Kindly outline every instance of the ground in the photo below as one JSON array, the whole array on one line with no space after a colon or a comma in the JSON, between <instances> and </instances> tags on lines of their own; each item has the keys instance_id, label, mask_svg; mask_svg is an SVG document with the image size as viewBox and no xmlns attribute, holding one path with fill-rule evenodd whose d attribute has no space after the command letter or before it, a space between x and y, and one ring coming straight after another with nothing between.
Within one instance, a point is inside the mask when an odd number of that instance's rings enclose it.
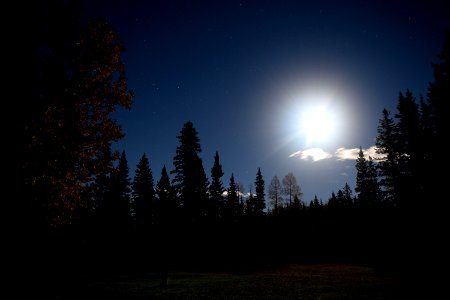
<instances>
[{"instance_id":1,"label":"ground","mask_svg":"<svg viewBox=\"0 0 450 300\"><path fill-rule=\"evenodd\" d=\"M60 289L56 298L67 299L85 299L89 298L106 299L397 299L401 292L400 280L394 276L378 274L371 268L363 266L340 264L315 264L313 265L290 265L263 271L256 271L244 273L221 273L169 272L168 287L161 287L160 275L156 273L137 274L121 274L97 276L87 275L78 281L75 286Z\"/></svg>"}]
</instances>

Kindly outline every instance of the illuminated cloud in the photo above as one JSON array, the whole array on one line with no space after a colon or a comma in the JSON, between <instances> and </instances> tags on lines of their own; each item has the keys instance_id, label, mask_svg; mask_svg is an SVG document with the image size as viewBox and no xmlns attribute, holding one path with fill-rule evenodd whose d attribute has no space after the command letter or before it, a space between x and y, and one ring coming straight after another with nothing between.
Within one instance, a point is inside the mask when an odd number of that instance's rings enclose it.
<instances>
[{"instance_id":1,"label":"illuminated cloud","mask_svg":"<svg viewBox=\"0 0 450 300\"><path fill-rule=\"evenodd\" d=\"M383 156L384 155L378 154L376 152L376 146L373 146L367 149L363 149L363 152L366 158L370 157L369 156L374 159L377 159Z\"/></svg>"},{"instance_id":2,"label":"illuminated cloud","mask_svg":"<svg viewBox=\"0 0 450 300\"><path fill-rule=\"evenodd\" d=\"M299 151L293 153L288 157L295 157L300 159L305 160L317 161L334 157L338 160L342 161L345 160L357 160L359 153L359 148L344 148L342 147L337 149L333 155L325 151L320 148L312 148ZM379 160L383 158L383 155L377 154L376 151L376 146L372 146L363 150L364 155L367 160L370 156L375 160ZM348 165L346 168L350 168Z\"/></svg>"},{"instance_id":3,"label":"illuminated cloud","mask_svg":"<svg viewBox=\"0 0 450 300\"><path fill-rule=\"evenodd\" d=\"M335 151L334 156L339 160L354 160L358 158L359 149L358 148L354 148L348 149L342 147L340 148L339 148Z\"/></svg>"},{"instance_id":4,"label":"illuminated cloud","mask_svg":"<svg viewBox=\"0 0 450 300\"><path fill-rule=\"evenodd\" d=\"M349 148L349 149L341 147L342 148L338 148L335 152L334 155L337 159L338 160L356 160L358 157L360 148ZM364 155L368 160L369 156L373 158L374 159L380 157L380 156L381 155L376 153L376 146L371 146L370 148L364 149L363 150Z\"/></svg>"},{"instance_id":5,"label":"illuminated cloud","mask_svg":"<svg viewBox=\"0 0 450 300\"><path fill-rule=\"evenodd\" d=\"M320 148L311 148L309 149L303 150L293 153L288 157L295 157L299 158L303 160L308 160L317 161L330 158L333 156L330 153L326 152Z\"/></svg>"}]
</instances>

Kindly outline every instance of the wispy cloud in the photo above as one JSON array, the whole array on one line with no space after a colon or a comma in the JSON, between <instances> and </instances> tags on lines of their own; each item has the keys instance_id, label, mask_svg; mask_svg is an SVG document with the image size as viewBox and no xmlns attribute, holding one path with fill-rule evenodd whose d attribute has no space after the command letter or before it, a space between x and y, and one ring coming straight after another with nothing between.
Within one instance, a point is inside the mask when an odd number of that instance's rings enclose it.
<instances>
[{"instance_id":1,"label":"wispy cloud","mask_svg":"<svg viewBox=\"0 0 450 300\"><path fill-rule=\"evenodd\" d=\"M337 159L338 160L356 160L358 157L360 148L346 148L340 147L342 148L338 148L335 152L334 155ZM364 155L367 159L369 156L373 158L380 156L379 154L376 154L376 146L372 146L368 148L363 150Z\"/></svg>"},{"instance_id":2,"label":"wispy cloud","mask_svg":"<svg viewBox=\"0 0 450 300\"><path fill-rule=\"evenodd\" d=\"M325 151L320 148L312 148L304 150L303 150L293 153L288 157L295 157L299 158L303 160L308 160L317 161L331 158L332 156L331 154Z\"/></svg>"},{"instance_id":3,"label":"wispy cloud","mask_svg":"<svg viewBox=\"0 0 450 300\"><path fill-rule=\"evenodd\" d=\"M339 160L353 160L357 159L359 151L359 149L357 148L346 149L341 147L342 148L339 148L335 151L334 156Z\"/></svg>"},{"instance_id":4,"label":"wispy cloud","mask_svg":"<svg viewBox=\"0 0 450 300\"><path fill-rule=\"evenodd\" d=\"M295 157L300 159L305 160L317 161L327 159L334 157L338 160L357 160L359 153L359 148L347 148L341 147L336 150L333 154L327 152L320 148L312 148L299 151L293 153L288 157ZM372 146L366 149L363 149L363 151L365 158L369 158L369 156L375 159L375 158L380 159L381 155L376 153L376 146Z\"/></svg>"}]
</instances>

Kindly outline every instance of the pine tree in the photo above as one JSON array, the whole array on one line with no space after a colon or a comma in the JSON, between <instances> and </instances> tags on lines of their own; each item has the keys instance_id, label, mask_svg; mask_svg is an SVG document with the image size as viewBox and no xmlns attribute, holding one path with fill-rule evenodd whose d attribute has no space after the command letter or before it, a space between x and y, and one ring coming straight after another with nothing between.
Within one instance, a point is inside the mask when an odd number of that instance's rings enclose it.
<instances>
[{"instance_id":1,"label":"pine tree","mask_svg":"<svg viewBox=\"0 0 450 300\"><path fill-rule=\"evenodd\" d=\"M236 184L237 194L239 203L238 210L238 216L241 217L244 215L244 208L245 204L244 203L243 196L245 191L244 186L242 183L243 182L237 181Z\"/></svg>"},{"instance_id":2,"label":"pine tree","mask_svg":"<svg viewBox=\"0 0 450 300\"><path fill-rule=\"evenodd\" d=\"M166 226L170 224L172 220L176 217L177 211L177 206L175 200L175 194L170 182L170 179L167 173L165 165L162 168L160 180L157 182L156 189L156 194L158 198L160 213L161 222Z\"/></svg>"},{"instance_id":3,"label":"pine tree","mask_svg":"<svg viewBox=\"0 0 450 300\"><path fill-rule=\"evenodd\" d=\"M450 30L447 28L444 33L444 39L441 51L437 56L438 61L432 64L433 70L433 79L429 84L427 98L427 121L430 135L425 146L425 162L421 173L425 175L422 180L424 183L424 192L428 198L440 199L448 192L445 190L446 182L446 177L443 177L440 172L435 171L442 168L448 169L448 161L442 158L443 149L446 149L447 142L449 135L450 121L448 116L450 115Z\"/></svg>"},{"instance_id":4,"label":"pine tree","mask_svg":"<svg viewBox=\"0 0 450 300\"><path fill-rule=\"evenodd\" d=\"M178 224L178 213L175 198L175 194L170 182L170 179L167 173L165 164L162 169L160 178L156 185L155 191L158 199L159 221L158 219L159 231L158 247L157 254L159 250L158 259L158 263L161 269L161 285L166 287L167 283L170 261L173 257L175 249L179 248L177 240L177 233L176 228Z\"/></svg>"},{"instance_id":5,"label":"pine tree","mask_svg":"<svg viewBox=\"0 0 450 300\"><path fill-rule=\"evenodd\" d=\"M137 227L141 229L149 229L154 221L155 207L154 203L155 201L154 184L152 172L146 155L144 152L136 168L134 180L132 186L133 211L136 224Z\"/></svg>"},{"instance_id":6,"label":"pine tree","mask_svg":"<svg viewBox=\"0 0 450 300\"><path fill-rule=\"evenodd\" d=\"M289 211L294 212L292 213L297 214L302 210L303 206L301 201L297 194L295 194L293 198L292 204L289 207Z\"/></svg>"},{"instance_id":7,"label":"pine tree","mask_svg":"<svg viewBox=\"0 0 450 300\"><path fill-rule=\"evenodd\" d=\"M342 189L339 189L336 195L337 202L336 208L340 210L341 209L345 207L345 201L344 193Z\"/></svg>"},{"instance_id":8,"label":"pine tree","mask_svg":"<svg viewBox=\"0 0 450 300\"><path fill-rule=\"evenodd\" d=\"M419 169L422 164L423 159L422 146L422 129L420 126L420 118L418 106L411 92L407 90L405 95L400 93L398 101L396 119L397 119L398 141L398 197L401 202L409 207L417 206L418 202L414 200L419 198L422 191L422 183L420 179L420 173Z\"/></svg>"},{"instance_id":9,"label":"pine tree","mask_svg":"<svg viewBox=\"0 0 450 300\"><path fill-rule=\"evenodd\" d=\"M180 206L184 212L184 216L194 222L205 218L208 210L208 197L207 193L208 183L201 159L198 155L201 151L198 134L192 122L188 121L184 125L178 137L180 143L176 150L176 154L173 162L175 169L171 173L175 175L172 181L173 186L179 198Z\"/></svg>"},{"instance_id":10,"label":"pine tree","mask_svg":"<svg viewBox=\"0 0 450 300\"><path fill-rule=\"evenodd\" d=\"M366 190L366 180L368 171L367 168L367 162L364 156L361 145L357 160L356 161L356 168L357 172L356 177L356 182L355 191L357 192L360 199L364 197L361 196L362 192L364 194Z\"/></svg>"},{"instance_id":11,"label":"pine tree","mask_svg":"<svg viewBox=\"0 0 450 300\"><path fill-rule=\"evenodd\" d=\"M237 193L237 189L233 173L230 178L229 187L227 191L227 201L225 205L224 214L224 218L229 221L236 221L238 216L239 206L239 201Z\"/></svg>"},{"instance_id":12,"label":"pine tree","mask_svg":"<svg viewBox=\"0 0 450 300\"><path fill-rule=\"evenodd\" d=\"M219 216L220 211L224 204L223 193L225 190L223 186L221 178L224 174L220 163L219 156L218 152L216 151L214 159L214 163L211 169L211 183L209 189L211 209L211 213L216 217Z\"/></svg>"},{"instance_id":13,"label":"pine tree","mask_svg":"<svg viewBox=\"0 0 450 300\"><path fill-rule=\"evenodd\" d=\"M354 203L353 195L352 190L348 184L349 183L345 183L343 190L342 189L343 195L343 203L345 207L352 207Z\"/></svg>"},{"instance_id":14,"label":"pine tree","mask_svg":"<svg viewBox=\"0 0 450 300\"><path fill-rule=\"evenodd\" d=\"M352 191L348 183L345 183L344 187L343 188L338 190L336 194L336 199L333 199L332 202L334 204L331 206L341 210L343 209L346 210L352 207L354 203L353 194L352 196Z\"/></svg>"},{"instance_id":15,"label":"pine tree","mask_svg":"<svg viewBox=\"0 0 450 300\"><path fill-rule=\"evenodd\" d=\"M312 210L319 210L321 207L322 206L321 203L318 198L317 195L315 195L313 200L310 201L309 209Z\"/></svg>"},{"instance_id":16,"label":"pine tree","mask_svg":"<svg viewBox=\"0 0 450 300\"><path fill-rule=\"evenodd\" d=\"M404 96L401 92L400 92L397 107L397 113L394 115L397 120L398 138L400 139L399 144L399 151L403 154L408 154L402 157L409 157L410 160L415 160L419 154L418 152L421 133L419 108L411 91L407 90Z\"/></svg>"},{"instance_id":17,"label":"pine tree","mask_svg":"<svg viewBox=\"0 0 450 300\"><path fill-rule=\"evenodd\" d=\"M122 152L117 169L111 174L109 192L105 200L104 208L105 208L107 226L110 228L111 232L127 230L131 221L130 198L130 191L131 193L130 183L128 163L126 157L125 151Z\"/></svg>"},{"instance_id":18,"label":"pine tree","mask_svg":"<svg viewBox=\"0 0 450 300\"><path fill-rule=\"evenodd\" d=\"M424 185L426 185L426 181L430 178L429 173L429 168L432 164L433 158L432 160L433 155L432 153L436 146L434 136L434 131L432 121L431 111L430 104L425 101L421 96L419 104L419 110L421 135L420 139L419 150L422 155L421 165L419 165L419 173L423 174L421 180ZM426 189L426 187L423 188Z\"/></svg>"},{"instance_id":19,"label":"pine tree","mask_svg":"<svg viewBox=\"0 0 450 300\"><path fill-rule=\"evenodd\" d=\"M375 164L373 159L370 155L367 161L367 178L368 194L370 194L370 203L377 205L381 204L382 200L382 195L380 185L378 178L378 173L376 164Z\"/></svg>"},{"instance_id":20,"label":"pine tree","mask_svg":"<svg viewBox=\"0 0 450 300\"><path fill-rule=\"evenodd\" d=\"M449 135L448 128L450 128L448 116L450 112L450 108L448 99L450 99L450 31L447 29L444 33L444 41L441 52L437 55L438 62L432 64L433 70L433 81L429 83L427 99L429 105L432 128L434 139L436 144L434 148L438 153L442 149Z\"/></svg>"},{"instance_id":21,"label":"pine tree","mask_svg":"<svg viewBox=\"0 0 450 300\"><path fill-rule=\"evenodd\" d=\"M331 209L329 210L334 210L339 207L339 202L338 198L335 193L334 191L333 191L330 198L328 199L327 208Z\"/></svg>"},{"instance_id":22,"label":"pine tree","mask_svg":"<svg viewBox=\"0 0 450 300\"><path fill-rule=\"evenodd\" d=\"M253 194L250 188L249 196L246 201L244 213L247 216L251 216L255 215L255 199Z\"/></svg>"},{"instance_id":23,"label":"pine tree","mask_svg":"<svg viewBox=\"0 0 450 300\"><path fill-rule=\"evenodd\" d=\"M356 168L357 172L356 179L356 185L355 190L358 194L357 198L359 206L366 207L372 207L375 205L380 203L381 192L379 186L377 175L376 167L371 157L368 159L365 158L361 146L356 163Z\"/></svg>"},{"instance_id":24,"label":"pine tree","mask_svg":"<svg viewBox=\"0 0 450 300\"><path fill-rule=\"evenodd\" d=\"M398 142L396 124L390 116L390 112L385 108L383 111L383 118L379 120L378 130L378 134L376 138L376 146L377 148L376 153L382 155L377 159L379 160L378 167L381 178L380 183L383 188L384 198L391 203L397 203L398 184L397 180L398 176Z\"/></svg>"},{"instance_id":25,"label":"pine tree","mask_svg":"<svg viewBox=\"0 0 450 300\"><path fill-rule=\"evenodd\" d=\"M264 214L264 209L266 208L265 199L265 185L264 180L259 167L258 169L255 181L255 193L256 191L255 199L254 212L253 210L254 215L259 216L265 215Z\"/></svg>"}]
</instances>

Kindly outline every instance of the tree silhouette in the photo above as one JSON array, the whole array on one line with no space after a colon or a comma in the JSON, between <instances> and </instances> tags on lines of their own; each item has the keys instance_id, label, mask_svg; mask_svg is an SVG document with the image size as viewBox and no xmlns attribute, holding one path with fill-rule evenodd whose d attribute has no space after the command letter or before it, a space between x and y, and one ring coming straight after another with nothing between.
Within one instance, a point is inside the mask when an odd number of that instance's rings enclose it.
<instances>
[{"instance_id":1,"label":"tree silhouette","mask_svg":"<svg viewBox=\"0 0 450 300\"><path fill-rule=\"evenodd\" d=\"M115 168L111 164L108 169L105 169L100 173L96 176L92 189L93 189L94 205L94 209L102 211L101 210L104 204L105 198L109 194L111 186L111 175ZM101 157L99 157L99 160L112 161L111 145L107 145Z\"/></svg>"},{"instance_id":2,"label":"tree silhouette","mask_svg":"<svg viewBox=\"0 0 450 300\"><path fill-rule=\"evenodd\" d=\"M397 140L398 142L394 120L390 117L390 113L387 109L383 109L383 117L379 121L378 130L378 134L376 138L376 153L383 155L379 159L378 167L381 178L380 183L383 188L383 192L386 199L394 204L398 201L397 196L398 161L398 147Z\"/></svg>"},{"instance_id":3,"label":"tree silhouette","mask_svg":"<svg viewBox=\"0 0 450 300\"><path fill-rule=\"evenodd\" d=\"M157 195L160 208L160 216L162 221L166 226L170 224L170 220L174 218L177 212L177 206L175 200L175 195L172 185L171 187L170 179L167 173L165 165L162 168L160 180L157 182L156 189L156 195Z\"/></svg>"},{"instance_id":4,"label":"tree silhouette","mask_svg":"<svg viewBox=\"0 0 450 300\"><path fill-rule=\"evenodd\" d=\"M342 189L339 189L336 195L337 203L337 207L342 210L344 207L345 209L345 205L346 199L345 201L344 193Z\"/></svg>"},{"instance_id":5,"label":"tree silhouette","mask_svg":"<svg viewBox=\"0 0 450 300\"><path fill-rule=\"evenodd\" d=\"M169 262L170 259L174 254L173 250L177 248L174 240L176 236L174 228L178 225L176 221L178 216L178 212L175 198L175 194L170 182L165 165L164 165L161 172L161 176L156 185L155 191L158 199L159 211L158 217L159 233L158 231L159 236L158 245L159 253L158 257L161 270L161 282L162 286L166 286L168 282Z\"/></svg>"},{"instance_id":6,"label":"tree silhouette","mask_svg":"<svg viewBox=\"0 0 450 300\"><path fill-rule=\"evenodd\" d=\"M136 225L138 229L149 229L154 221L155 207L154 203L155 201L154 184L152 172L146 154L144 153L138 163L136 169L132 187L133 212Z\"/></svg>"},{"instance_id":7,"label":"tree silhouette","mask_svg":"<svg viewBox=\"0 0 450 300\"><path fill-rule=\"evenodd\" d=\"M112 113L119 107L130 108L133 95L128 89L121 55L124 50L124 46L113 28L105 22L95 21L83 27L71 4L50 5L46 3L38 6L35 28L36 36L30 75L30 85L33 92L25 105L24 117L20 126L22 147L20 161L20 167L28 198L37 213L48 226L59 226L71 223L79 217L80 210L92 208L91 200L83 196L90 194L89 189L95 187L91 184L97 176L110 169L112 161L118 156L112 155L109 161L105 159L111 143L123 137L122 129L112 117Z\"/></svg>"},{"instance_id":8,"label":"tree silhouette","mask_svg":"<svg viewBox=\"0 0 450 300\"><path fill-rule=\"evenodd\" d=\"M422 146L422 130L420 126L420 118L418 106L411 92L408 89L405 94L400 93L398 101L396 117L397 121L396 128L397 128L398 150L399 154L398 159L398 197L402 204L410 207L420 205L417 199L422 192L422 183L420 179L419 168L422 164L423 159Z\"/></svg>"},{"instance_id":9,"label":"tree silhouette","mask_svg":"<svg viewBox=\"0 0 450 300\"><path fill-rule=\"evenodd\" d=\"M426 193L432 198L438 199L446 193L445 186L445 181L439 172L434 171L442 167L442 151L446 146L449 133L449 121L450 109L449 105L450 93L450 32L448 28L444 31L444 41L440 52L437 56L438 61L432 64L433 70L433 79L429 84L427 98L426 115L428 130L430 137L427 141L424 167L422 171L426 176L423 180L426 187Z\"/></svg>"},{"instance_id":10,"label":"tree silhouette","mask_svg":"<svg viewBox=\"0 0 450 300\"><path fill-rule=\"evenodd\" d=\"M372 207L380 203L381 199L381 191L379 186L377 172L376 167L371 157L368 159L365 158L361 146L356 163L356 185L355 190L358 194L357 198L358 200L358 205L365 207Z\"/></svg>"},{"instance_id":11,"label":"tree silhouette","mask_svg":"<svg viewBox=\"0 0 450 300\"><path fill-rule=\"evenodd\" d=\"M352 196L352 191L348 183L345 183L344 187L343 188L338 190L336 194L336 198L335 200L332 196L332 206L342 210L348 209L352 207L354 203L353 194Z\"/></svg>"},{"instance_id":12,"label":"tree silhouette","mask_svg":"<svg viewBox=\"0 0 450 300\"><path fill-rule=\"evenodd\" d=\"M441 52L437 56L438 62L432 64L433 70L433 81L429 83L427 99L429 105L432 130L436 144L433 148L437 151L440 151L440 146L444 146L445 141L449 134L449 122L448 115L450 111L449 103L450 95L450 32L447 28L444 33L444 40Z\"/></svg>"},{"instance_id":13,"label":"tree silhouette","mask_svg":"<svg viewBox=\"0 0 450 300\"><path fill-rule=\"evenodd\" d=\"M319 210L321 209L323 205L319 199L318 199L317 195L315 195L313 200L310 201L309 208L311 210Z\"/></svg>"},{"instance_id":14,"label":"tree silhouette","mask_svg":"<svg viewBox=\"0 0 450 300\"><path fill-rule=\"evenodd\" d=\"M280 203L282 202L281 191L282 189L281 184L277 176L275 175L272 179L269 185L268 190L268 195L272 205L273 205L273 210L274 216L278 214L282 204Z\"/></svg>"},{"instance_id":15,"label":"tree silhouette","mask_svg":"<svg viewBox=\"0 0 450 300\"><path fill-rule=\"evenodd\" d=\"M328 198L327 208L331 210L334 210L339 208L339 202L338 197L337 197L335 192L333 191L329 199Z\"/></svg>"},{"instance_id":16,"label":"tree silhouette","mask_svg":"<svg viewBox=\"0 0 450 300\"><path fill-rule=\"evenodd\" d=\"M349 183L345 183L343 190L342 189L343 195L343 202L344 206L348 207L352 207L354 203L353 195L352 190L348 184Z\"/></svg>"},{"instance_id":17,"label":"tree silhouette","mask_svg":"<svg viewBox=\"0 0 450 300\"><path fill-rule=\"evenodd\" d=\"M173 186L179 198L180 206L184 212L184 216L192 221L194 221L205 218L208 210L208 197L207 193L208 183L201 159L198 155L201 151L198 134L192 122L188 121L184 125L180 133L177 137L180 143L176 150L176 154L173 162L175 169L171 173L175 175L172 181Z\"/></svg>"},{"instance_id":18,"label":"tree silhouette","mask_svg":"<svg viewBox=\"0 0 450 300\"><path fill-rule=\"evenodd\" d=\"M211 208L212 215L216 217L220 215L220 210L224 207L223 194L225 190L221 179L224 174L221 166L218 152L216 151L214 159L214 163L211 169L211 183L209 189Z\"/></svg>"},{"instance_id":19,"label":"tree silhouette","mask_svg":"<svg viewBox=\"0 0 450 300\"><path fill-rule=\"evenodd\" d=\"M293 198L292 204L289 207L289 211L293 213L295 214L293 215L299 214L303 207L302 203L298 195L296 193Z\"/></svg>"},{"instance_id":20,"label":"tree silhouette","mask_svg":"<svg viewBox=\"0 0 450 300\"><path fill-rule=\"evenodd\" d=\"M236 184L237 193L239 205L238 208L238 216L241 217L244 215L244 211L245 205L243 197L245 190L243 182L237 181Z\"/></svg>"},{"instance_id":21,"label":"tree silhouette","mask_svg":"<svg viewBox=\"0 0 450 300\"><path fill-rule=\"evenodd\" d=\"M128 229L131 220L130 199L130 191L131 193L130 183L128 163L126 157L125 151L122 152L117 169L111 174L109 192L105 200L104 206L106 217L106 224L111 233L122 232Z\"/></svg>"},{"instance_id":22,"label":"tree silhouette","mask_svg":"<svg viewBox=\"0 0 450 300\"><path fill-rule=\"evenodd\" d=\"M378 133L376 141L377 149L377 153L383 155L378 164L381 177L380 182L387 200L398 206L407 207L418 206L417 198L423 193L423 186L422 171L425 161L424 143L427 139L423 134L428 131L421 127L421 123L426 120L429 116L420 117L419 108L411 92L408 89L405 94L401 93L399 95L395 120L390 117L390 113L385 109L383 112L383 117L380 121L378 127ZM422 108L425 113L428 109L422 100Z\"/></svg>"},{"instance_id":23,"label":"tree silhouette","mask_svg":"<svg viewBox=\"0 0 450 300\"><path fill-rule=\"evenodd\" d=\"M232 221L237 221L237 219L239 211L239 200L237 192L237 189L233 173L230 178L229 187L227 190L227 195L226 199L227 199L225 206L224 212L224 216L225 220Z\"/></svg>"},{"instance_id":24,"label":"tree silhouette","mask_svg":"<svg viewBox=\"0 0 450 300\"><path fill-rule=\"evenodd\" d=\"M438 61L432 64L433 70L433 79L429 84L427 98L426 116L422 116L423 123L429 125L426 129L430 134L425 143L424 156L424 163L421 171L424 190L424 199L431 200L428 205L417 206L413 211L413 216L410 224L417 236L413 237L407 246L414 245L418 240L420 244L428 244L426 253L416 253L421 255L421 263L426 269L423 273L433 274L438 274L438 269L428 266L439 266L447 257L445 239L441 238L447 234L447 222L448 218L446 209L441 209L446 201L447 188L447 176L444 175L449 168L448 160L443 157L448 141L449 134L450 96L450 32L448 27L444 32L444 39L442 47L437 56ZM414 221L415 218L421 218L432 215L432 218L428 218L425 226ZM444 173L436 171L442 169Z\"/></svg>"},{"instance_id":25,"label":"tree silhouette","mask_svg":"<svg viewBox=\"0 0 450 300\"><path fill-rule=\"evenodd\" d=\"M431 108L429 103L421 96L419 105L420 125L422 135L420 139L419 151L422 153L422 159L418 167L418 172L423 176L420 176L421 183L423 186L423 193L429 193L436 190L437 186L435 185L437 181L438 182L434 171L435 167L436 159L435 161L437 142L434 133L434 127L431 112Z\"/></svg>"},{"instance_id":26,"label":"tree silhouette","mask_svg":"<svg viewBox=\"0 0 450 300\"><path fill-rule=\"evenodd\" d=\"M245 216L253 216L254 214L255 201L254 196L252 192L252 188L250 184L249 190L249 194L246 200L245 199L243 214Z\"/></svg>"},{"instance_id":27,"label":"tree silhouette","mask_svg":"<svg viewBox=\"0 0 450 300\"><path fill-rule=\"evenodd\" d=\"M264 180L259 167L258 169L255 181L255 192L256 192L254 205L253 210L253 214L257 216L261 216L264 215L264 209L266 208L265 199L265 185Z\"/></svg>"},{"instance_id":28,"label":"tree silhouette","mask_svg":"<svg viewBox=\"0 0 450 300\"><path fill-rule=\"evenodd\" d=\"M282 182L283 186L283 193L287 196L289 196L289 207L292 203L292 199L296 196L301 200L302 194L300 187L297 183L296 177L290 172L283 178Z\"/></svg>"}]
</instances>

